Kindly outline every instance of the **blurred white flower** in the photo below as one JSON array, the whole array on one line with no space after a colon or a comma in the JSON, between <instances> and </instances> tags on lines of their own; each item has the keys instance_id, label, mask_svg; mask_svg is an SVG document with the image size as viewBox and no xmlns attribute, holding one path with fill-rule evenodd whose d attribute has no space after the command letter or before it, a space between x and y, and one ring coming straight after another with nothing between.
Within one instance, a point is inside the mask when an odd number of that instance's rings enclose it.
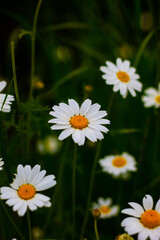
<instances>
[{"instance_id":1,"label":"blurred white flower","mask_svg":"<svg viewBox=\"0 0 160 240\"><path fill-rule=\"evenodd\" d=\"M150 195L146 195L143 199L143 207L139 204L134 202L130 202L128 203L132 208L123 209L121 212L123 213L132 216L126 218L122 221L121 225L129 235L138 234L138 240L144 240L148 239L153 240L159 240L160 238L160 200L156 203L155 210L153 210L153 200L151 196Z\"/></svg>"},{"instance_id":2,"label":"blurred white flower","mask_svg":"<svg viewBox=\"0 0 160 240\"><path fill-rule=\"evenodd\" d=\"M80 107L76 101L72 99L68 99L68 105L64 103L60 103L59 106L53 106L53 111L49 112L54 118L49 121L49 123L53 123L54 125L50 128L53 130L57 130L64 129L60 135L58 139L63 140L69 136L72 135L74 142L81 146L82 145L84 145L85 141L85 137L86 137L91 141L96 143L97 139L102 140L104 137L102 133L100 132L104 132L107 133L108 129L101 124L108 124L111 122L108 120L102 118L107 115L107 111L99 111L99 110L101 106L98 104L92 104L91 100L87 99L86 99Z\"/></svg>"},{"instance_id":3,"label":"blurred white flower","mask_svg":"<svg viewBox=\"0 0 160 240\"><path fill-rule=\"evenodd\" d=\"M60 150L61 144L58 140L57 137L50 135L49 135L44 139L39 139L37 142L37 147L38 151L42 154L54 154L58 152Z\"/></svg>"},{"instance_id":4,"label":"blurred white flower","mask_svg":"<svg viewBox=\"0 0 160 240\"><path fill-rule=\"evenodd\" d=\"M14 101L14 97L13 95L5 94L0 93L0 111L5 112L10 112L11 110L11 106L9 106L13 103L11 102ZM6 84L6 82L4 81L0 81L0 92L5 88Z\"/></svg>"},{"instance_id":5,"label":"blurred white flower","mask_svg":"<svg viewBox=\"0 0 160 240\"><path fill-rule=\"evenodd\" d=\"M107 198L105 199L101 197L99 197L96 204L95 202L93 203L92 204L92 210L97 209L101 212L101 214L100 218L104 219L106 218L110 218L117 215L119 211L119 206L117 205L112 205L112 200L111 198Z\"/></svg>"},{"instance_id":6,"label":"blurred white flower","mask_svg":"<svg viewBox=\"0 0 160 240\"><path fill-rule=\"evenodd\" d=\"M137 170L135 166L136 164L135 158L131 155L125 152L120 155L110 155L106 156L102 159L99 160L99 162L104 172L107 172L112 175L116 177L123 175L127 175L125 174L129 171L135 171Z\"/></svg>"},{"instance_id":7,"label":"blurred white flower","mask_svg":"<svg viewBox=\"0 0 160 240\"><path fill-rule=\"evenodd\" d=\"M160 107L160 82L158 85L158 89L153 88L151 87L146 89L144 92L146 95L142 96L142 100L144 104L144 107L149 108L149 107L153 107L157 108Z\"/></svg>"},{"instance_id":8,"label":"blurred white flower","mask_svg":"<svg viewBox=\"0 0 160 240\"><path fill-rule=\"evenodd\" d=\"M40 171L40 165L35 165L32 170L30 165L26 165L25 167L19 164L17 168L17 174L15 174L15 178L12 184L9 185L12 187L1 187L1 199L7 199L6 204L10 205L8 206L13 206L13 211L17 211L19 216L23 216L26 212L28 207L31 211L33 211L37 209L37 207L51 207L50 198L42 194L36 192L38 191L42 191L48 189L52 187L56 184L55 177L56 176L52 175L45 176L46 172L45 170Z\"/></svg>"},{"instance_id":9,"label":"blurred white flower","mask_svg":"<svg viewBox=\"0 0 160 240\"><path fill-rule=\"evenodd\" d=\"M116 63L116 65L109 61L106 61L106 65L108 66L101 66L100 69L104 74L103 76L102 74L102 78L106 80L106 84L110 85L114 85L113 90L114 92L118 92L116 91L120 90L120 94L121 94L123 98L126 98L128 91L130 92L133 97L137 96L135 90L141 92L142 87L142 83L137 80L138 79L141 77L136 73L135 74L136 69L134 67L130 67L130 61L126 60L123 63L122 60L119 58L117 58Z\"/></svg>"}]
</instances>

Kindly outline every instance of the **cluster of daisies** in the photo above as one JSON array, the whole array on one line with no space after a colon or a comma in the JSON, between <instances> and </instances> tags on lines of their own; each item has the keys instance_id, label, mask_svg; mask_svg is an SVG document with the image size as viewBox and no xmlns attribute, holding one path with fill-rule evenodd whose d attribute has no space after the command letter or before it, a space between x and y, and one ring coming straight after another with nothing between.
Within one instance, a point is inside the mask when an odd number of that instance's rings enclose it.
<instances>
[{"instance_id":1,"label":"cluster of daisies","mask_svg":"<svg viewBox=\"0 0 160 240\"><path fill-rule=\"evenodd\" d=\"M104 138L103 134L109 131L105 125L111 123L106 117L108 111L100 110L101 106L97 103L93 104L90 99L86 99L81 106L73 99L69 99L68 104L64 103L59 103L59 105L54 105L50 114L53 118L48 122L54 125L50 126L52 130L62 130L58 138L61 141L72 135L73 141L80 146L84 145L86 138L94 143ZM30 165L22 166L20 163L17 168L17 173L10 187L1 187L1 199L4 199L9 206L13 207L13 211L17 211L18 215L22 216L26 213L27 209L33 211L37 209L37 207L50 207L51 205L50 198L38 192L54 187L56 183L54 174L46 176L46 171L41 169L40 165L36 165L32 169ZM153 200L150 195L146 195L143 199L143 207L137 203L131 202L129 204L132 208L122 210L121 212L132 216L123 220L121 224L129 235L138 234L138 240L145 240L149 238L152 240L160 240L160 199L157 203L153 211ZM118 57L115 64L107 60L106 65L99 68L104 74L102 77L108 85L113 85L113 91L115 92L119 91L123 98L127 97L128 91L134 98L136 95L136 91L141 92L142 90L142 83L138 80L140 77L136 72L135 68L130 66L130 62L127 60L123 61ZM98 161L103 171L113 175L115 178L120 177L127 178L129 171L137 171L135 158L127 152L123 152L122 154L106 156ZM96 203L92 203L92 209L100 209L102 219L108 218L117 215L119 211L119 205L112 205L112 199L99 197ZM160 82L157 89L151 87L145 90L145 95L141 97L145 107L150 107L154 106L156 108L160 107ZM11 108L10 106L15 96L0 93L0 111L6 112L10 112ZM46 153L48 150L54 152L57 141L50 138L39 143L39 148L42 153ZM0 81L0 92L6 87L6 81ZM4 162L0 158L0 171Z\"/></svg>"}]
</instances>

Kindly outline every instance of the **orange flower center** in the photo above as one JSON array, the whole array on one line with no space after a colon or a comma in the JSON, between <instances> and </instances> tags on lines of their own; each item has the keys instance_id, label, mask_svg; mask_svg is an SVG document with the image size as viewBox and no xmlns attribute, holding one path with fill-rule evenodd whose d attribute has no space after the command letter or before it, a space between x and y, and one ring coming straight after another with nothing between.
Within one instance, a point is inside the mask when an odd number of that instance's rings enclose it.
<instances>
[{"instance_id":1,"label":"orange flower center","mask_svg":"<svg viewBox=\"0 0 160 240\"><path fill-rule=\"evenodd\" d=\"M118 79L122 82L126 83L130 81L130 77L129 76L126 72L121 71L120 70L117 74Z\"/></svg>"},{"instance_id":2,"label":"orange flower center","mask_svg":"<svg viewBox=\"0 0 160 240\"><path fill-rule=\"evenodd\" d=\"M77 116L73 116L70 120L70 123L73 128L82 130L82 129L87 127L88 123L88 121L84 116L80 115L75 115Z\"/></svg>"},{"instance_id":3,"label":"orange flower center","mask_svg":"<svg viewBox=\"0 0 160 240\"><path fill-rule=\"evenodd\" d=\"M160 104L160 95L159 95L155 97L155 101Z\"/></svg>"},{"instance_id":4,"label":"orange flower center","mask_svg":"<svg viewBox=\"0 0 160 240\"><path fill-rule=\"evenodd\" d=\"M124 157L118 156L119 157L115 157L112 161L113 166L118 167L122 167L126 165L127 163L126 159Z\"/></svg>"},{"instance_id":5,"label":"orange flower center","mask_svg":"<svg viewBox=\"0 0 160 240\"><path fill-rule=\"evenodd\" d=\"M102 214L108 214L110 211L111 210L110 207L106 206L101 206L99 209Z\"/></svg>"},{"instance_id":6,"label":"orange flower center","mask_svg":"<svg viewBox=\"0 0 160 240\"><path fill-rule=\"evenodd\" d=\"M154 210L148 210L144 212L141 216L140 220L142 224L146 227L151 229L156 227L160 226L160 213Z\"/></svg>"},{"instance_id":7,"label":"orange flower center","mask_svg":"<svg viewBox=\"0 0 160 240\"><path fill-rule=\"evenodd\" d=\"M36 193L36 191L34 187L35 186L33 186L29 184L23 184L25 185L21 185L18 190L18 194L21 199L28 200L34 197Z\"/></svg>"}]
</instances>

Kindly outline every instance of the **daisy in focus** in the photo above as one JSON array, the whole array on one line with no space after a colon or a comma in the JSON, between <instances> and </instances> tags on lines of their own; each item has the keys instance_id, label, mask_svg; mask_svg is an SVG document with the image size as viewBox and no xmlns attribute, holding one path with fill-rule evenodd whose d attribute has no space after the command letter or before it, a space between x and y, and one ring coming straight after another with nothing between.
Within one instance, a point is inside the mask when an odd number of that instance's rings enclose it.
<instances>
[{"instance_id":1,"label":"daisy in focus","mask_svg":"<svg viewBox=\"0 0 160 240\"><path fill-rule=\"evenodd\" d=\"M135 90L139 92L141 92L142 88L142 83L137 80L138 79L141 77L136 73L135 74L136 70L134 67L130 67L130 61L126 60L124 62L119 58L117 58L116 63L116 65L109 61L106 61L106 65L108 66L101 66L100 69L104 74L103 76L102 74L102 78L106 80L106 84L113 85L114 85L113 90L114 92L118 92L116 91L120 90L120 94L121 94L123 98L126 98L128 91L130 92L133 97L137 96Z\"/></svg>"},{"instance_id":2,"label":"daisy in focus","mask_svg":"<svg viewBox=\"0 0 160 240\"><path fill-rule=\"evenodd\" d=\"M99 160L99 162L104 172L106 172L116 177L123 175L130 171L135 171L137 170L135 164L136 166L136 163L135 158L131 155L125 152L120 155L110 155L106 156L102 159Z\"/></svg>"},{"instance_id":3,"label":"daisy in focus","mask_svg":"<svg viewBox=\"0 0 160 240\"><path fill-rule=\"evenodd\" d=\"M140 204L133 202L129 202L128 204L133 208L128 208L121 211L123 213L132 216L126 218L122 221L121 225L125 230L128 234L132 235L134 234L138 234L138 240L144 240L148 239L153 240L159 240L160 238L160 200L156 203L155 210L153 210L153 200L151 196L150 195L146 195L143 199L143 208Z\"/></svg>"},{"instance_id":4,"label":"daisy in focus","mask_svg":"<svg viewBox=\"0 0 160 240\"><path fill-rule=\"evenodd\" d=\"M36 165L31 169L31 165L27 165L24 167L19 164L17 168L17 174L15 174L15 178L12 184L9 185L12 187L1 187L1 199L6 199L7 201L6 202L9 206L13 206L13 211L17 211L19 216L23 216L26 212L28 207L30 209L29 210L33 211L37 209L37 207L51 207L50 198L42 194L36 192L45 190L55 186L56 183L54 175L51 175L45 176L46 172L45 170L40 171L40 165Z\"/></svg>"},{"instance_id":5,"label":"daisy in focus","mask_svg":"<svg viewBox=\"0 0 160 240\"><path fill-rule=\"evenodd\" d=\"M146 95L142 96L142 102L144 103L144 107L148 108L151 107L159 108L160 106L160 82L158 85L158 89L153 88L151 87L146 89L144 92Z\"/></svg>"},{"instance_id":6,"label":"daisy in focus","mask_svg":"<svg viewBox=\"0 0 160 240\"><path fill-rule=\"evenodd\" d=\"M107 198L105 199L101 197L99 199L98 197L97 203L92 203L92 210L97 209L101 212L100 218L105 219L105 218L109 218L117 215L119 211L119 206L117 205L113 205L112 207L112 200L111 198Z\"/></svg>"},{"instance_id":7,"label":"daisy in focus","mask_svg":"<svg viewBox=\"0 0 160 240\"><path fill-rule=\"evenodd\" d=\"M0 170L4 169L2 167L4 164L4 160L3 162L1 157L0 160Z\"/></svg>"},{"instance_id":8,"label":"daisy in focus","mask_svg":"<svg viewBox=\"0 0 160 240\"><path fill-rule=\"evenodd\" d=\"M6 82L4 81L0 81L0 111L5 112L10 112L11 110L11 106L9 106L13 103L11 102L14 101L14 97L13 95L9 95L9 93L6 97L6 94L2 94L1 92L6 86ZM4 101L5 99L5 103Z\"/></svg>"},{"instance_id":9,"label":"daisy in focus","mask_svg":"<svg viewBox=\"0 0 160 240\"><path fill-rule=\"evenodd\" d=\"M109 120L102 118L107 115L107 111L99 111L99 110L101 106L98 104L92 104L91 99L86 99L82 104L80 108L79 105L75 100L71 99L68 100L68 105L64 103L60 103L59 106L53 106L53 110L49 114L53 116L54 118L50 120L49 119L49 123L53 123L55 125L51 126L52 131L53 130L63 130L59 136L58 140L63 140L69 136L72 135L72 140L80 146L85 144L85 137L89 139L91 141L96 143L97 139L102 140L104 137L102 133L102 132L107 133L108 129L102 125L105 124L109 124L110 122Z\"/></svg>"}]
</instances>

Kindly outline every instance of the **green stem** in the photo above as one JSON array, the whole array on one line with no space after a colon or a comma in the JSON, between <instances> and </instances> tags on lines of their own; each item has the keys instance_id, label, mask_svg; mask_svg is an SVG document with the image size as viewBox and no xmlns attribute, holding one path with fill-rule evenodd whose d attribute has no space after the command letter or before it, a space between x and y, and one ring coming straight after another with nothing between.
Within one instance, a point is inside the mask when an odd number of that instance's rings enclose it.
<instances>
[{"instance_id":1,"label":"green stem","mask_svg":"<svg viewBox=\"0 0 160 240\"><path fill-rule=\"evenodd\" d=\"M33 26L31 34L31 80L30 78L31 82L30 91L29 95L29 99L31 99L33 92L33 86L35 71L35 43L36 33L37 21L40 8L42 1L43 0L39 0L37 5L35 13L33 22Z\"/></svg>"},{"instance_id":2,"label":"green stem","mask_svg":"<svg viewBox=\"0 0 160 240\"><path fill-rule=\"evenodd\" d=\"M61 164L60 165L58 176L56 188L54 193L51 199L53 203L49 211L48 212L44 226L43 231L45 233L51 221L52 216L55 209L60 212L63 211L63 205L61 203L63 195L61 194L63 186L62 187L63 179L63 174L65 166L66 155L69 148L69 140L66 140L66 142L63 153L62 158L60 160ZM58 213L58 215L62 215L60 214ZM61 200L61 201L59 200L60 198Z\"/></svg>"},{"instance_id":3,"label":"green stem","mask_svg":"<svg viewBox=\"0 0 160 240\"><path fill-rule=\"evenodd\" d=\"M35 73L35 45L36 31L38 15L42 1L43 0L39 0L37 5L35 13L33 22L33 26L31 34L31 68L30 85L29 100L32 98L33 92L34 77ZM30 157L30 135L31 117L31 112L28 113L27 124L27 134L28 132L26 143L26 159L27 161Z\"/></svg>"},{"instance_id":4,"label":"green stem","mask_svg":"<svg viewBox=\"0 0 160 240\"><path fill-rule=\"evenodd\" d=\"M29 240L32 240L32 235L31 222L30 218L29 209L27 209L27 216L28 226Z\"/></svg>"},{"instance_id":5,"label":"green stem","mask_svg":"<svg viewBox=\"0 0 160 240\"><path fill-rule=\"evenodd\" d=\"M94 218L94 228L96 239L97 240L99 240L99 237L97 225L97 218Z\"/></svg>"},{"instance_id":6,"label":"green stem","mask_svg":"<svg viewBox=\"0 0 160 240\"><path fill-rule=\"evenodd\" d=\"M23 235L20 231L19 229L13 220L10 216L5 206L1 200L1 204L3 209L9 220L13 226L16 231L19 235L22 240L26 240L25 239Z\"/></svg>"},{"instance_id":7,"label":"green stem","mask_svg":"<svg viewBox=\"0 0 160 240\"><path fill-rule=\"evenodd\" d=\"M84 218L81 231L80 236L80 240L84 239L83 238L83 236L85 231L86 225L88 220L89 210L91 199L93 187L94 180L96 167L99 156L101 145L101 141L99 141L97 145L97 148L95 157L92 168L91 173L89 188L88 194L87 201L86 209Z\"/></svg>"},{"instance_id":8,"label":"green stem","mask_svg":"<svg viewBox=\"0 0 160 240\"><path fill-rule=\"evenodd\" d=\"M73 223L72 236L72 240L74 240L75 230L75 189L76 183L75 185L76 179L76 167L77 151L77 145L75 142L74 147L74 151L73 162L73 166L72 181L72 213Z\"/></svg>"},{"instance_id":9,"label":"green stem","mask_svg":"<svg viewBox=\"0 0 160 240\"><path fill-rule=\"evenodd\" d=\"M20 109L20 102L18 89L17 80L16 72L15 57L15 53L14 49L15 49L14 41L11 41L11 55L12 65L13 75L14 85L16 98L18 109L19 111Z\"/></svg>"}]
</instances>

